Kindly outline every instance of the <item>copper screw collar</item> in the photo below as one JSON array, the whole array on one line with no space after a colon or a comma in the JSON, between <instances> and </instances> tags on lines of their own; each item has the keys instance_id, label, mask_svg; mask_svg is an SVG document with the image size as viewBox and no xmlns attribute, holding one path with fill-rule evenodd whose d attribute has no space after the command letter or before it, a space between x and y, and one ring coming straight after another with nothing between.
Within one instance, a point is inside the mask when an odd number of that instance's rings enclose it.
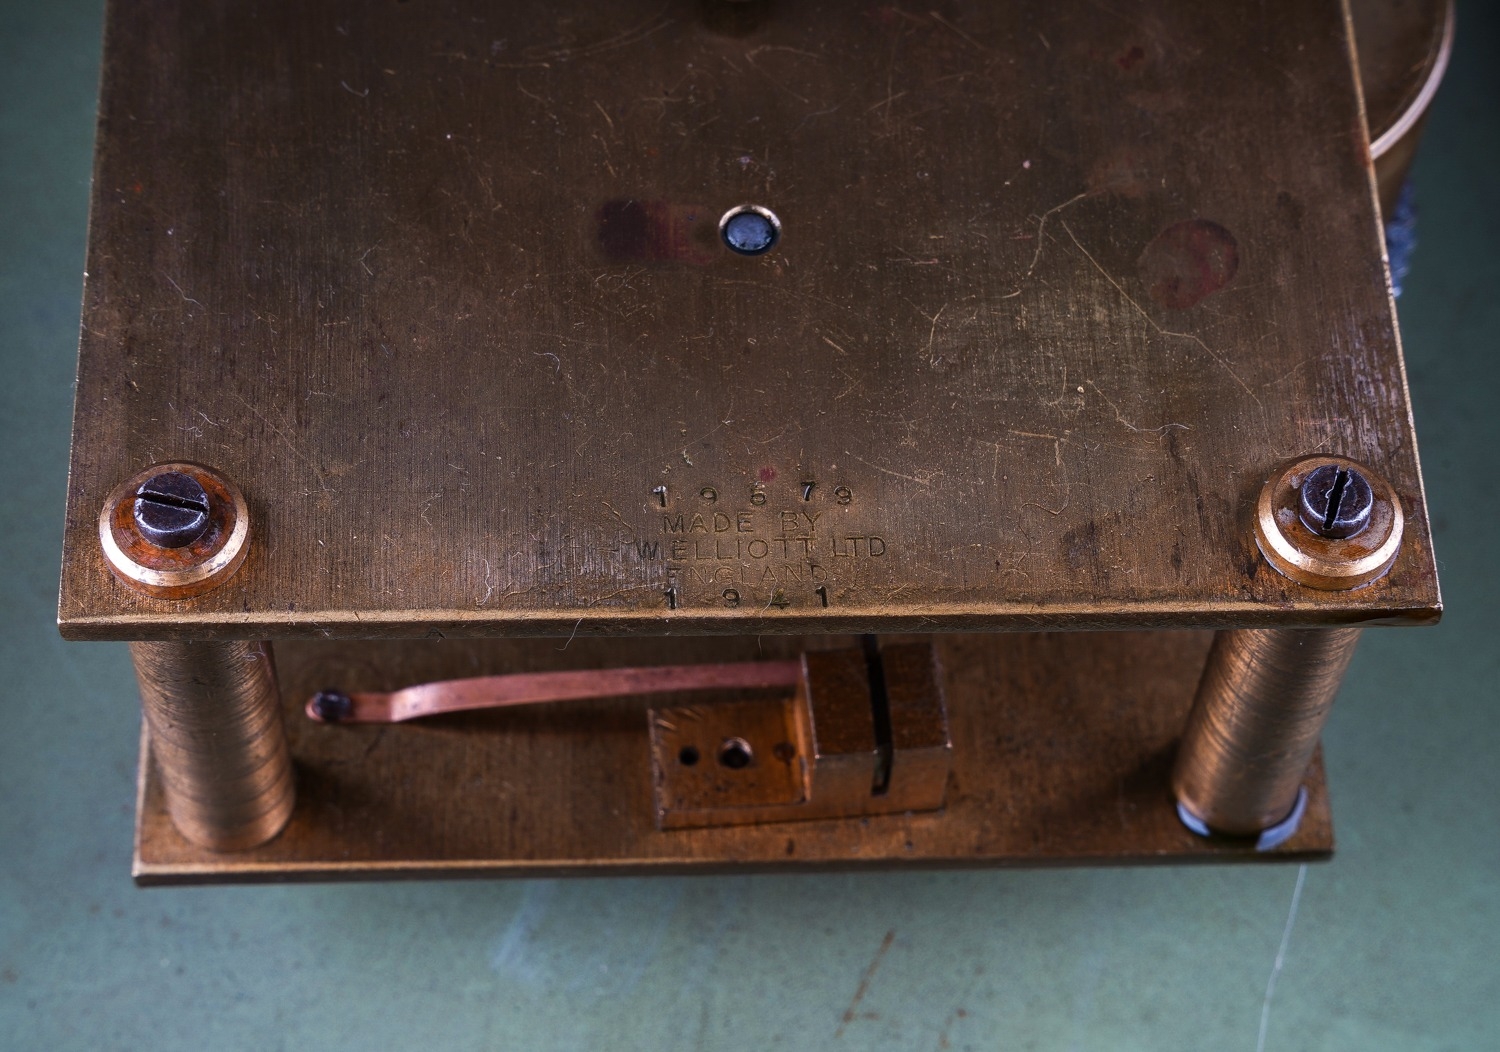
<instances>
[{"instance_id":1,"label":"copper screw collar","mask_svg":"<svg viewBox=\"0 0 1500 1052\"><path fill-rule=\"evenodd\" d=\"M223 584L241 567L248 553L250 526L248 507L239 489L212 469L188 462L170 462L152 466L126 480L112 491L101 510L98 522L100 544L110 571L131 589L156 598L177 600L196 596ZM137 505L154 494L153 484L165 476L182 476L201 489L207 503L206 523L192 540L174 547L155 542L143 531Z\"/></svg>"},{"instance_id":2,"label":"copper screw collar","mask_svg":"<svg viewBox=\"0 0 1500 1052\"><path fill-rule=\"evenodd\" d=\"M1257 501L1254 528L1255 542L1268 562L1282 574L1303 585L1323 590L1347 590L1369 583L1386 574L1399 553L1404 527L1404 513L1395 491L1384 479L1351 459L1333 456L1320 456L1300 459L1279 469L1266 481ZM1364 495L1362 484L1368 485L1369 511L1356 531L1339 537L1346 529L1317 530L1308 524L1306 487L1319 487L1331 476L1353 480L1351 491Z\"/></svg>"}]
</instances>

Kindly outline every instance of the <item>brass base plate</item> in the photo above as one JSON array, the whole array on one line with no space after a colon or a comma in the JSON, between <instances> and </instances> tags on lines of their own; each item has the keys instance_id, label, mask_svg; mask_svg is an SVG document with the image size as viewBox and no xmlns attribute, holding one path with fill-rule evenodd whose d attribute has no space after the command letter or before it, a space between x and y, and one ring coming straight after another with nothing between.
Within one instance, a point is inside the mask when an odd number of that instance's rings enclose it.
<instances>
[{"instance_id":1,"label":"brass base plate","mask_svg":"<svg viewBox=\"0 0 1500 1052\"><path fill-rule=\"evenodd\" d=\"M1308 812L1296 836L1266 854L1238 842L1198 839L1179 824L1168 787L1169 769L1211 639L1202 631L943 636L936 640L954 747L947 806L942 812L706 829L658 830L655 821L646 710L659 699L608 700L458 715L398 726L331 726L311 723L300 711L301 700L320 686L379 691L439 677L559 668L792 656L802 648L851 645L848 637L595 640L520 640L280 643L277 655L298 779L298 805L288 828L270 844L245 852L217 854L189 844L172 828L152 765L142 766L134 876L142 884L430 877L670 873L906 866L1022 866L1166 862L1301 861L1328 857L1334 845L1321 756L1308 774Z\"/></svg>"}]
</instances>

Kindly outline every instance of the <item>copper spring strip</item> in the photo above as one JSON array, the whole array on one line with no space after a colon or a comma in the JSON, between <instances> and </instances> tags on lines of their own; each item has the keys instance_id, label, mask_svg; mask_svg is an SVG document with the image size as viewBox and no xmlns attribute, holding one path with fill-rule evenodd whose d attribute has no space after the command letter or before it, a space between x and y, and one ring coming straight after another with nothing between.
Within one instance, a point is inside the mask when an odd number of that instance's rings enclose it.
<instances>
[{"instance_id":1,"label":"copper spring strip","mask_svg":"<svg viewBox=\"0 0 1500 1052\"><path fill-rule=\"evenodd\" d=\"M351 693L351 710L334 721L322 718L315 708L316 698L308 700L305 710L309 718L319 722L396 723L431 715L561 701L711 689L757 689L794 687L801 678L801 661L782 661L620 668L515 674L436 682L409 687L390 693Z\"/></svg>"}]
</instances>

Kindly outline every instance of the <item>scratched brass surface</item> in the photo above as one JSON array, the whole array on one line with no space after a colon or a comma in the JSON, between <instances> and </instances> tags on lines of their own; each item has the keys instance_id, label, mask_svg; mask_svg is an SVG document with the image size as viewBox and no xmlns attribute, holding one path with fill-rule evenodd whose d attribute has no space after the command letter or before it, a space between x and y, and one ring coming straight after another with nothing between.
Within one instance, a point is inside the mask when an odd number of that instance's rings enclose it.
<instances>
[{"instance_id":1,"label":"scratched brass surface","mask_svg":"<svg viewBox=\"0 0 1500 1052\"><path fill-rule=\"evenodd\" d=\"M758 27L727 33L690 0L493 4L175 2L113 5L108 24L60 613L68 637L734 633L894 629L1264 625L1435 620L1441 605L1342 9L1337 3L1063 5L945 1L919 13L835 3L778 4ZM132 595L107 574L91 531L108 490L143 465L168 458L212 464L245 490L259 543L238 576L210 595L175 603ZM1410 515L1406 545L1390 575L1339 596L1304 590L1263 565L1250 538L1250 505L1271 465L1313 451L1356 457L1392 481ZM747 202L776 212L783 236L764 256L735 256L715 240L720 215Z\"/></svg>"},{"instance_id":2,"label":"scratched brass surface","mask_svg":"<svg viewBox=\"0 0 1500 1052\"><path fill-rule=\"evenodd\" d=\"M154 776L147 774L138 811L135 875L143 883L720 870L1222 861L1281 861L1326 857L1334 846L1321 760L1308 772L1309 807L1301 829L1285 846L1261 855L1239 843L1197 838L1178 821L1169 782L1173 750L1189 711L1211 638L1201 631L1198 632L951 634L935 638L953 746L946 808L940 812L699 829L657 829L647 717L653 699L541 706L448 716L392 726L316 724L287 701L288 733L298 774L298 808L280 837L252 851L217 855L192 846L173 829ZM366 642L290 641L277 646L284 699L298 699L319 685L382 690L459 668L466 673L606 666L624 661L715 661L792 656L803 646L845 646L848 639L774 636L761 640L722 637L575 640L563 651L554 640L469 640Z\"/></svg>"}]
</instances>

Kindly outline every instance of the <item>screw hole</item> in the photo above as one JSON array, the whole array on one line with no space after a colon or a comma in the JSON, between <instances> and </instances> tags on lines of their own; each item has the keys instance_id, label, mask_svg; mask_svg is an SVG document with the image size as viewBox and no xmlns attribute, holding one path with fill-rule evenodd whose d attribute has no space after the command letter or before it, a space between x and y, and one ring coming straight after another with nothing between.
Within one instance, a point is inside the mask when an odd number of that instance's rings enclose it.
<instances>
[{"instance_id":1,"label":"screw hole","mask_svg":"<svg viewBox=\"0 0 1500 1052\"><path fill-rule=\"evenodd\" d=\"M720 747L718 754L719 763L726 768L737 770L745 768L752 762L753 753L749 744L741 738L732 738L726 740Z\"/></svg>"},{"instance_id":2,"label":"screw hole","mask_svg":"<svg viewBox=\"0 0 1500 1052\"><path fill-rule=\"evenodd\" d=\"M720 220L720 233L726 245L734 252L744 255L759 255L771 249L779 239L781 225L779 219L768 209L754 205L742 205L730 210Z\"/></svg>"},{"instance_id":3,"label":"screw hole","mask_svg":"<svg viewBox=\"0 0 1500 1052\"><path fill-rule=\"evenodd\" d=\"M678 756L679 763L684 766L689 767L695 766L700 761L700 754L698 749L690 745L681 747Z\"/></svg>"}]
</instances>

